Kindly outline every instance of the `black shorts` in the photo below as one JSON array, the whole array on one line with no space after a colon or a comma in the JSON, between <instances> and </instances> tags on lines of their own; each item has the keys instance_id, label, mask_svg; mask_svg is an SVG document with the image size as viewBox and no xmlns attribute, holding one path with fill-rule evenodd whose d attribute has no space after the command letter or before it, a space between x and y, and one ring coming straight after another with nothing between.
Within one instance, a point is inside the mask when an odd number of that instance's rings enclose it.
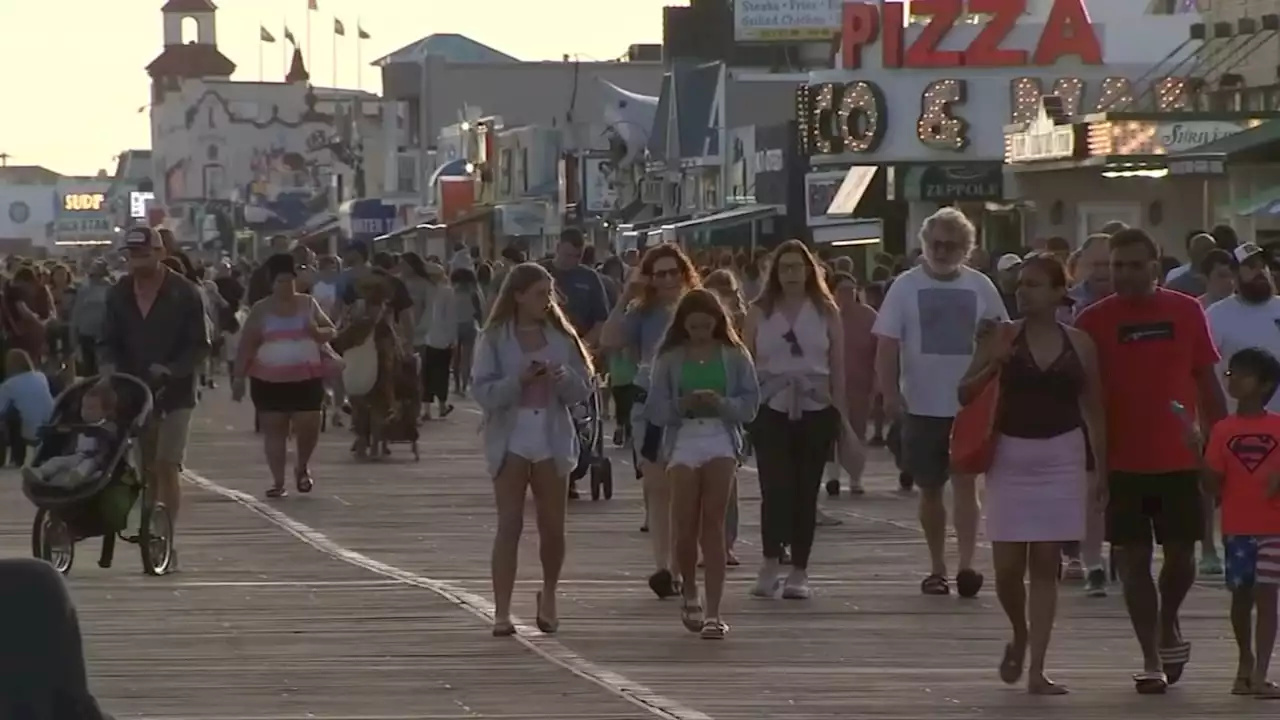
<instances>
[{"instance_id":1,"label":"black shorts","mask_svg":"<svg viewBox=\"0 0 1280 720\"><path fill-rule=\"evenodd\" d=\"M1204 533L1204 508L1198 471L1189 470L1164 473L1149 473L1111 472L1108 479L1110 497L1106 515L1106 540L1120 547L1150 545L1153 537L1157 544L1192 544L1201 540Z\"/></svg>"},{"instance_id":2,"label":"black shorts","mask_svg":"<svg viewBox=\"0 0 1280 720\"><path fill-rule=\"evenodd\" d=\"M250 397L257 412L278 413L315 412L322 411L325 395L325 388L322 380L318 378L293 382L271 382L250 377L249 388Z\"/></svg>"}]
</instances>

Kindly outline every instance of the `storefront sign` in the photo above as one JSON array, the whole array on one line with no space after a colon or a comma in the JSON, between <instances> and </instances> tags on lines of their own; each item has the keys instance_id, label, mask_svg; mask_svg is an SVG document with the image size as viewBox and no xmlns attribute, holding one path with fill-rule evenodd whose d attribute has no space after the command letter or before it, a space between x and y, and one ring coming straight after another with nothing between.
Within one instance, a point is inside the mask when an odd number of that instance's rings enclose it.
<instances>
[{"instance_id":1,"label":"storefront sign","mask_svg":"<svg viewBox=\"0 0 1280 720\"><path fill-rule=\"evenodd\" d=\"M830 206L846 176L846 171L811 172L805 176L805 195L807 226L812 228L849 222L848 218L835 218L827 216L827 210Z\"/></svg>"},{"instance_id":2,"label":"storefront sign","mask_svg":"<svg viewBox=\"0 0 1280 720\"><path fill-rule=\"evenodd\" d=\"M1226 171L1226 154L1213 154L1200 156L1192 155L1183 156L1169 159L1167 166L1170 176L1189 177L1189 176L1214 177L1225 175Z\"/></svg>"},{"instance_id":3,"label":"storefront sign","mask_svg":"<svg viewBox=\"0 0 1280 720\"><path fill-rule=\"evenodd\" d=\"M1103 61L1101 45L1082 0L1054 0L1033 50L1008 48L1001 46L1027 11L1027 0L913 0L909 6L910 15L928 18L920 34L909 44L905 39L907 3L898 2L852 2L844 4L841 19L842 66L847 69L861 68L863 49L879 41L883 68L935 68L1053 66L1063 58L1072 57L1087 65L1101 65ZM965 14L986 16L986 23L964 50L944 50L939 48L950 31Z\"/></svg>"},{"instance_id":4,"label":"storefront sign","mask_svg":"<svg viewBox=\"0 0 1280 720\"><path fill-rule=\"evenodd\" d=\"M1010 164L1070 159L1076 157L1078 129L1069 122L1059 123L1042 107L1036 120L1026 126L1024 130L1008 134L1006 162Z\"/></svg>"},{"instance_id":5,"label":"storefront sign","mask_svg":"<svg viewBox=\"0 0 1280 720\"><path fill-rule=\"evenodd\" d=\"M998 201L1003 199L1003 177L1002 166L996 162L953 165L932 165L919 168L919 172L906 172L907 181L917 180L915 186L904 188L904 199L940 202L969 201Z\"/></svg>"},{"instance_id":6,"label":"storefront sign","mask_svg":"<svg viewBox=\"0 0 1280 720\"><path fill-rule=\"evenodd\" d=\"M1192 121L1190 122L1162 123L1156 126L1156 136L1167 153L1174 153L1186 151L1243 131L1247 128L1239 123L1215 121Z\"/></svg>"},{"instance_id":7,"label":"storefront sign","mask_svg":"<svg viewBox=\"0 0 1280 720\"><path fill-rule=\"evenodd\" d=\"M734 0L734 24L735 40L742 42L790 42L820 40L829 40L836 37L840 29L841 9L841 0Z\"/></svg>"},{"instance_id":8,"label":"storefront sign","mask_svg":"<svg viewBox=\"0 0 1280 720\"><path fill-rule=\"evenodd\" d=\"M350 232L352 241L368 242L382 235L393 232L396 228L398 220L396 206L384 203L378 198L353 201L349 207L350 216Z\"/></svg>"},{"instance_id":9,"label":"storefront sign","mask_svg":"<svg viewBox=\"0 0 1280 720\"><path fill-rule=\"evenodd\" d=\"M147 217L147 212L148 204L154 201L155 197L154 192L135 191L130 193L130 217L134 219L143 219Z\"/></svg>"},{"instance_id":10,"label":"storefront sign","mask_svg":"<svg viewBox=\"0 0 1280 720\"><path fill-rule=\"evenodd\" d=\"M67 212L101 212L104 208L106 200L105 193L69 193L63 196L63 202L62 211Z\"/></svg>"}]
</instances>

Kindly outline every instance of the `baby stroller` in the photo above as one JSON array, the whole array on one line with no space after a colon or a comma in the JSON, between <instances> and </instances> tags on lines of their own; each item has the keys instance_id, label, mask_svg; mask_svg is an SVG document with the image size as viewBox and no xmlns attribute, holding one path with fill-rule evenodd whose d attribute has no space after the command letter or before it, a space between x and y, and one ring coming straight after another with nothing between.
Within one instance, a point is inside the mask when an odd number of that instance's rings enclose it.
<instances>
[{"instance_id":1,"label":"baby stroller","mask_svg":"<svg viewBox=\"0 0 1280 720\"><path fill-rule=\"evenodd\" d=\"M613 495L612 461L605 454L605 433L602 402L598 391L593 391L589 399L570 408L579 441L579 456L576 464L570 475L571 484L590 473L591 500L611 499Z\"/></svg>"},{"instance_id":2,"label":"baby stroller","mask_svg":"<svg viewBox=\"0 0 1280 720\"><path fill-rule=\"evenodd\" d=\"M139 545L144 572L161 576L171 569L173 524L165 506L157 501L152 483L144 483L141 472L132 465L129 453L152 419L154 397L147 384L134 376L116 373L110 376L117 398L115 431L81 423L79 413L81 398L88 389L100 381L100 376L83 378L67 387L58 397L49 423L41 428L34 464L72 452L80 432L100 434L96 438L107 450L96 474L77 487L64 488L23 481L23 493L37 508L31 534L32 554L47 561L65 575L73 566L76 542L95 537L103 537L99 567L111 568L116 538ZM130 512L140 497L141 521L136 535L126 535Z\"/></svg>"}]
</instances>

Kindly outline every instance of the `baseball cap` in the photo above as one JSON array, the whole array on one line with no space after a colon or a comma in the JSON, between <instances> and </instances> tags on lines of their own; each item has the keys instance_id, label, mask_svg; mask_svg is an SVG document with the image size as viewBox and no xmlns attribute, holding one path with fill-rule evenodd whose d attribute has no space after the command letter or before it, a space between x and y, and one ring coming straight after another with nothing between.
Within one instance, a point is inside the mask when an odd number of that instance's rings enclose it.
<instances>
[{"instance_id":1,"label":"baseball cap","mask_svg":"<svg viewBox=\"0 0 1280 720\"><path fill-rule=\"evenodd\" d=\"M1008 253L1001 256L996 263L996 270L1003 272L1009 270L1022 264L1023 259L1017 255L1012 253Z\"/></svg>"},{"instance_id":2,"label":"baseball cap","mask_svg":"<svg viewBox=\"0 0 1280 720\"><path fill-rule=\"evenodd\" d=\"M1243 263L1253 256L1264 253L1263 249L1255 243L1245 243L1240 245L1233 250L1233 256L1237 263Z\"/></svg>"},{"instance_id":3,"label":"baseball cap","mask_svg":"<svg viewBox=\"0 0 1280 720\"><path fill-rule=\"evenodd\" d=\"M131 229L126 234L124 240L124 247L127 249L161 249L164 247L162 239L159 234L151 228L143 226L139 226Z\"/></svg>"}]
</instances>

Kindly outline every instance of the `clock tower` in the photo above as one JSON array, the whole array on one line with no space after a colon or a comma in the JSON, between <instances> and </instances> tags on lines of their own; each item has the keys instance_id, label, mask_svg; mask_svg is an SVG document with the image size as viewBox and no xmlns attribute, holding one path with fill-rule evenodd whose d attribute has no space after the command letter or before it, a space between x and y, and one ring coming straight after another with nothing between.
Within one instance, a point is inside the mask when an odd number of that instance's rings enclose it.
<instances>
[{"instance_id":1,"label":"clock tower","mask_svg":"<svg viewBox=\"0 0 1280 720\"><path fill-rule=\"evenodd\" d=\"M229 79L236 68L236 64L219 51L216 41L216 7L211 0L169 0L161 9L164 25L164 50L147 68L156 86L156 94L153 100L158 100L167 86L176 89L177 82L184 79ZM192 19L196 26L196 37L183 44L183 24Z\"/></svg>"}]
</instances>

